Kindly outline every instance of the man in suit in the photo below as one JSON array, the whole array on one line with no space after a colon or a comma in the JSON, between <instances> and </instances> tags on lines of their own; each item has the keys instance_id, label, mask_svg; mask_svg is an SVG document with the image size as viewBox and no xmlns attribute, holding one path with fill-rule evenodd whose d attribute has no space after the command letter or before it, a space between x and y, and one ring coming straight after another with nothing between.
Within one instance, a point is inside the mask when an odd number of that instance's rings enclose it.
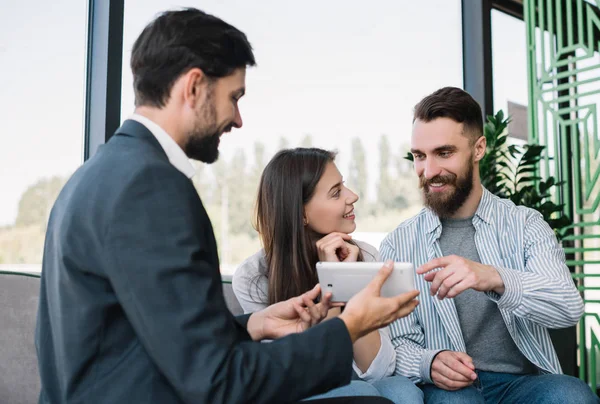
<instances>
[{"instance_id":1,"label":"man in suit","mask_svg":"<svg viewBox=\"0 0 600 404\"><path fill-rule=\"evenodd\" d=\"M245 91L245 68L255 64L252 50L244 34L221 20L193 8L163 13L147 26L134 44L131 61L137 110L102 148L73 175L58 197L50 217L45 244L36 339L42 383L40 403L191 403L292 402L346 384L351 379L352 343L361 336L413 311L417 291L389 299L379 297L379 289L391 270L385 266L375 280L348 303L342 316L317 325L330 308L329 295L316 304L319 288L251 315L235 318L227 310L221 288L217 248L210 220L190 180L194 172L187 157L210 163L217 159L221 134L243 125L237 103ZM257 343L262 339L276 339L270 344Z\"/></svg>"}]
</instances>

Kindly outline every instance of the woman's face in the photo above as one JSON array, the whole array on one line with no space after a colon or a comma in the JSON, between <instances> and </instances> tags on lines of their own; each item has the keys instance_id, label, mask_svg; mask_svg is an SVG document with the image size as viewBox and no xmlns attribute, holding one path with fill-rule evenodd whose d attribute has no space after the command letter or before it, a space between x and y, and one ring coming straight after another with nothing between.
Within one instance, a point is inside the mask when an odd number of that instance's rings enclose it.
<instances>
[{"instance_id":1,"label":"woman's face","mask_svg":"<svg viewBox=\"0 0 600 404\"><path fill-rule=\"evenodd\" d=\"M327 234L334 232L352 233L356 229L354 210L353 204L359 199L358 196L345 186L341 175L334 162L328 163L324 172L316 187L314 194L310 201L304 206L305 222L314 231L321 234Z\"/></svg>"}]
</instances>

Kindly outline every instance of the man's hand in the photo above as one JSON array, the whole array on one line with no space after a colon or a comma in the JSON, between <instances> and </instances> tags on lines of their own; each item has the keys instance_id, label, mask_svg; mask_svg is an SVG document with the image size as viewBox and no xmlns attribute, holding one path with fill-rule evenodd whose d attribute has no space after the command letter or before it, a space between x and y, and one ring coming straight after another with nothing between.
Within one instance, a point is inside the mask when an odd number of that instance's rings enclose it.
<instances>
[{"instance_id":1,"label":"man's hand","mask_svg":"<svg viewBox=\"0 0 600 404\"><path fill-rule=\"evenodd\" d=\"M431 366L431 377L435 385L441 389L453 391L469 386L476 380L477 376L475 372L473 362L471 357L465 353L452 351L443 351L437 354Z\"/></svg>"},{"instance_id":2,"label":"man's hand","mask_svg":"<svg viewBox=\"0 0 600 404\"><path fill-rule=\"evenodd\" d=\"M504 293L504 284L497 270L492 266L480 264L455 255L433 259L416 270L417 274L425 274L424 279L432 284L430 290L432 296L436 295L440 299L447 297L451 298L455 297L464 291L470 288L479 291L494 291L500 295ZM436 272L430 272L437 268L443 268Z\"/></svg>"},{"instance_id":3,"label":"man's hand","mask_svg":"<svg viewBox=\"0 0 600 404\"><path fill-rule=\"evenodd\" d=\"M339 261L352 262L358 261L357 260L359 252L359 248L355 245L347 242L353 238L350 235L339 232L333 232L316 241L316 246L318 251L319 261L335 262Z\"/></svg>"},{"instance_id":4,"label":"man's hand","mask_svg":"<svg viewBox=\"0 0 600 404\"><path fill-rule=\"evenodd\" d=\"M351 337L353 343L361 337L373 331L388 325L399 318L409 315L418 305L418 301L413 299L420 293L416 290L393 297L389 298L380 297L381 287L392 271L393 266L393 262L388 260L372 281L362 290L350 299L346 305L344 312L338 317L345 322Z\"/></svg>"},{"instance_id":5,"label":"man's hand","mask_svg":"<svg viewBox=\"0 0 600 404\"><path fill-rule=\"evenodd\" d=\"M320 285L317 284L312 290L301 295L272 305L262 310L251 315L248 322L247 329L253 340L257 341L264 339L276 339L294 333L300 333L322 321L327 315L330 308L340 306L340 304L331 304L332 293L326 293L318 304L313 303L321 292Z\"/></svg>"}]
</instances>

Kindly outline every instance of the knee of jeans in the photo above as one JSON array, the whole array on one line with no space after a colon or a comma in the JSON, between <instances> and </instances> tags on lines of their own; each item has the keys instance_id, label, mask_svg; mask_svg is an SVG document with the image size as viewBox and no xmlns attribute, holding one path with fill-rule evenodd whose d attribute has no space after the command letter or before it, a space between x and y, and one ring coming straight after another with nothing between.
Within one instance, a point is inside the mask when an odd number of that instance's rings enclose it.
<instances>
[{"instance_id":1,"label":"knee of jeans","mask_svg":"<svg viewBox=\"0 0 600 404\"><path fill-rule=\"evenodd\" d=\"M374 386L367 382L360 380L352 380L350 384L345 388L347 392L357 396L378 396L380 395L378 391Z\"/></svg>"},{"instance_id":2,"label":"knee of jeans","mask_svg":"<svg viewBox=\"0 0 600 404\"><path fill-rule=\"evenodd\" d=\"M390 376L374 382L373 385L383 397L387 398L395 402L410 403L423 403L424 396L422 390L418 387L408 378L401 376Z\"/></svg>"},{"instance_id":3,"label":"knee of jeans","mask_svg":"<svg viewBox=\"0 0 600 404\"><path fill-rule=\"evenodd\" d=\"M566 375L561 383L555 383L546 387L546 397L544 401L546 403L570 403L593 404L599 404L600 400L597 395L593 393L590 387L583 381L577 378Z\"/></svg>"},{"instance_id":4,"label":"knee of jeans","mask_svg":"<svg viewBox=\"0 0 600 404\"><path fill-rule=\"evenodd\" d=\"M467 387L457 390L450 391L439 388L433 385L426 384L422 386L422 388L425 394L425 400L427 403L459 404L467 403L474 404L484 404L485 402L483 396L477 389L472 386Z\"/></svg>"}]
</instances>

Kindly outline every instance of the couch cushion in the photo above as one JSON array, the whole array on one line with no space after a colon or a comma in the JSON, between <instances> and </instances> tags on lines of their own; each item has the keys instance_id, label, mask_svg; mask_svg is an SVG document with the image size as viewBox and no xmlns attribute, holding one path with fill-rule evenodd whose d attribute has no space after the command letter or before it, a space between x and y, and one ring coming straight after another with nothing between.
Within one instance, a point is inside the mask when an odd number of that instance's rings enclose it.
<instances>
[{"instance_id":1,"label":"couch cushion","mask_svg":"<svg viewBox=\"0 0 600 404\"><path fill-rule=\"evenodd\" d=\"M1 272L0 277L0 322L1 326L0 339L0 403L23 404L38 403L40 387L37 358L34 342L35 325L39 295L40 281L39 277Z\"/></svg>"}]
</instances>

